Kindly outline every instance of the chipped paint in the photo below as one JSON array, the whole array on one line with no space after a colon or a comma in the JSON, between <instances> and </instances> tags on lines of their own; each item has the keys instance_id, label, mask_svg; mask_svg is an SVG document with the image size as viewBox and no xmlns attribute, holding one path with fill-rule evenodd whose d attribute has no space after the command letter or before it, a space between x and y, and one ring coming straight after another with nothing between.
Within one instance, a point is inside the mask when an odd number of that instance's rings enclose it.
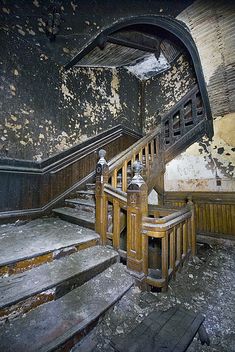
<instances>
[{"instance_id":1,"label":"chipped paint","mask_svg":"<svg viewBox=\"0 0 235 352\"><path fill-rule=\"evenodd\" d=\"M153 129L156 125L162 116L174 106L191 88L195 85L196 81L195 73L190 62L188 58L185 54L182 54L174 61L169 69L157 75L146 81L145 86L144 110L145 112L144 131L147 132Z\"/></svg>"},{"instance_id":2,"label":"chipped paint","mask_svg":"<svg viewBox=\"0 0 235 352\"><path fill-rule=\"evenodd\" d=\"M235 127L234 125L235 113L219 117L214 120L214 137L210 143L205 137L202 141L195 143L177 158L171 161L166 167L165 182L165 187L166 191L216 191L233 192L235 188ZM222 185L217 185L217 180L219 176Z\"/></svg>"}]
</instances>

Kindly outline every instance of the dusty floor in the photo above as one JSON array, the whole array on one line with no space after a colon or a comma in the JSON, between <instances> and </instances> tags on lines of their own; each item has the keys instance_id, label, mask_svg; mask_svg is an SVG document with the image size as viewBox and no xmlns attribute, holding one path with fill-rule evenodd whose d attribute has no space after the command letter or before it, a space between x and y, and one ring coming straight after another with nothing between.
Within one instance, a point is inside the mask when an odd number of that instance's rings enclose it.
<instances>
[{"instance_id":1,"label":"dusty floor","mask_svg":"<svg viewBox=\"0 0 235 352\"><path fill-rule=\"evenodd\" d=\"M187 351L192 352L206 351L215 352L235 352L235 244L224 242L223 244L203 245L199 246L198 251L198 260L191 262L187 265L178 273L176 281L170 283L169 291L165 294L141 292L135 287L126 295L110 310L106 314L96 327L86 338L83 342L75 347L73 351L79 351L86 352L90 351L99 352L112 352L113 350L109 343L113 336L125 334L129 331L154 309L165 310L172 306L179 304L188 309L201 313L207 317L204 324L210 337L211 342L211 346L202 346L199 341L195 338Z\"/></svg>"}]
</instances>

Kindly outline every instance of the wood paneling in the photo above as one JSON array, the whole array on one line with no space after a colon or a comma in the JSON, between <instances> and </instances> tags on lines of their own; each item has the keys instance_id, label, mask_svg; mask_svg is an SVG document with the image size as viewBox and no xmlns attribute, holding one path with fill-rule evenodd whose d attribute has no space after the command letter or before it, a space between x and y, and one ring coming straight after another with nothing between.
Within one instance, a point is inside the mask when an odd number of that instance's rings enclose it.
<instances>
[{"instance_id":1,"label":"wood paneling","mask_svg":"<svg viewBox=\"0 0 235 352\"><path fill-rule=\"evenodd\" d=\"M195 205L195 212L196 230L198 234L205 234L212 235L217 237L234 238L235 240L235 193L223 192L167 192L165 195L165 203L174 206L184 206L186 202L187 197L191 196L193 201Z\"/></svg>"},{"instance_id":2,"label":"wood paneling","mask_svg":"<svg viewBox=\"0 0 235 352\"><path fill-rule=\"evenodd\" d=\"M36 162L24 160L0 159L0 219L8 220L11 218L39 216L48 211L57 203L62 201L69 193L80 187L87 181L94 176L96 164L98 159L97 152L100 148L105 148L108 160L112 159L116 155L127 148L138 140L141 136L119 125L90 139L82 143L41 162Z\"/></svg>"}]
</instances>

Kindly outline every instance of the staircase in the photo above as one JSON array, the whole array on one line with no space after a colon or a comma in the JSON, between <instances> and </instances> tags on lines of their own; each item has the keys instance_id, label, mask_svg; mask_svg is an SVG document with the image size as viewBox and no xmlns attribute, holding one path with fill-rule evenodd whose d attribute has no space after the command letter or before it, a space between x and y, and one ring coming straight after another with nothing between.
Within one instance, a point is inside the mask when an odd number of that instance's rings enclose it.
<instances>
[{"instance_id":1,"label":"staircase","mask_svg":"<svg viewBox=\"0 0 235 352\"><path fill-rule=\"evenodd\" d=\"M92 223L92 206L84 210L87 205L86 199L81 198L81 203L76 203L76 207L81 207L81 219L74 219L72 215L62 214L62 210L54 210L58 215L61 211L62 217L73 221L69 222L56 218L42 218L19 226L7 225L0 226L0 276L0 345L3 352L28 351L67 351L92 328L104 312L127 292L133 283L131 277L127 274L123 265L119 263L119 254L112 249L99 245L99 235L93 230L74 224L80 221L84 225L84 220L90 220L89 227ZM73 204L79 201L70 199L67 204ZM88 193L90 198L92 193L89 189Z\"/></svg>"},{"instance_id":2,"label":"staircase","mask_svg":"<svg viewBox=\"0 0 235 352\"><path fill-rule=\"evenodd\" d=\"M55 214L59 216L63 220L69 221L69 222L80 225L93 230L95 229L95 183L87 183L84 190L79 190L70 196L71 198L65 200L66 207L58 208L53 210Z\"/></svg>"},{"instance_id":3,"label":"staircase","mask_svg":"<svg viewBox=\"0 0 235 352\"><path fill-rule=\"evenodd\" d=\"M4 352L30 352L69 351L95 324L101 315L127 292L133 284L133 275L138 282L166 290L170 278L175 276L177 270L190 253L195 254L195 228L192 204L184 209L170 209L148 206L148 192L157 185L164 172L165 163L173 158L187 147L196 139L204 134L207 123L201 103L197 103L198 90L196 88L165 117L161 126L137 142L114 158L107 164L102 153L96 168L96 183L86 183L83 190L78 190L65 200L65 206L53 210L57 218L43 218L26 223L0 226L0 350ZM152 240L161 250L159 268L149 268L149 244ZM125 259L130 276L123 265L119 263L120 256ZM140 160L144 167L144 180L140 174ZM121 246L123 232L127 238L125 246ZM136 168L134 178L129 174L132 168ZM108 243L114 248L107 247Z\"/></svg>"}]
</instances>

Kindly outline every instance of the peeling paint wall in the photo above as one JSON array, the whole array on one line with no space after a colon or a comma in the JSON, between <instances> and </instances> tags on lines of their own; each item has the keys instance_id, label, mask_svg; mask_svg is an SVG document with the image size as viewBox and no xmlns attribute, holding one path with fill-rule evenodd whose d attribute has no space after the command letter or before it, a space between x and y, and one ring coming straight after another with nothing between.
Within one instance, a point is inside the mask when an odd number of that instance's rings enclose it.
<instances>
[{"instance_id":1,"label":"peeling paint wall","mask_svg":"<svg viewBox=\"0 0 235 352\"><path fill-rule=\"evenodd\" d=\"M141 126L138 95L139 95L138 80L133 76L124 70L112 68L90 68L83 67L75 68L62 74L62 98L60 102L60 109L66 112L66 116L71 116L70 121L75 129L79 128L81 132L80 140L84 140L87 138L118 124L122 124L138 132L141 132Z\"/></svg>"},{"instance_id":2,"label":"peeling paint wall","mask_svg":"<svg viewBox=\"0 0 235 352\"><path fill-rule=\"evenodd\" d=\"M206 138L203 140L190 146L183 154L169 163L166 168L165 179L165 191L213 191L234 192L235 188L235 125L234 121L235 117L235 112L218 118L214 122L214 136L212 142L208 142Z\"/></svg>"},{"instance_id":3,"label":"peeling paint wall","mask_svg":"<svg viewBox=\"0 0 235 352\"><path fill-rule=\"evenodd\" d=\"M198 49L207 86L214 122L214 136L211 142L206 138L193 145L184 153L176 159L172 161L167 165L165 177L165 185L166 191L222 191L235 192L235 145L235 42L234 38L235 28L235 3L232 1L223 1L197 0L180 14L179 13L178 18L186 23L190 30Z\"/></svg>"},{"instance_id":4,"label":"peeling paint wall","mask_svg":"<svg viewBox=\"0 0 235 352\"><path fill-rule=\"evenodd\" d=\"M156 125L163 115L173 107L186 93L192 89L196 82L196 76L192 64L189 59L185 54L181 54L175 61L168 70L163 72L158 75L153 77L145 82L144 99L143 98L144 104L144 131L147 132L156 126Z\"/></svg>"},{"instance_id":5,"label":"peeling paint wall","mask_svg":"<svg viewBox=\"0 0 235 352\"><path fill-rule=\"evenodd\" d=\"M1 40L0 63L1 67L0 86L0 157L7 157L20 159L41 160L75 145L100 132L121 123L141 133L141 126L139 112L139 87L137 78L123 70L96 68L92 69L82 68L75 68L67 72L58 64L48 56L42 52L40 45L30 43L22 39L22 28L26 28L21 25L19 35L14 34L8 27L1 28Z\"/></svg>"},{"instance_id":6,"label":"peeling paint wall","mask_svg":"<svg viewBox=\"0 0 235 352\"><path fill-rule=\"evenodd\" d=\"M61 4L60 8L62 19L60 30L55 42L50 42L46 35L46 24L50 2L43 0L20 0L0 0L0 40L1 44L0 63L0 157L40 160L60 151L64 150L94 134L118 123L122 123L140 132L141 126L139 111L139 83L134 77L122 70L75 69L65 73L63 67L80 49L86 43L103 28L124 17L143 14L167 14L174 17L192 1L185 0L176 7L167 3L150 0L147 9L142 0L136 0L113 2L112 9L106 0L93 1L73 0L64 0Z\"/></svg>"}]
</instances>

